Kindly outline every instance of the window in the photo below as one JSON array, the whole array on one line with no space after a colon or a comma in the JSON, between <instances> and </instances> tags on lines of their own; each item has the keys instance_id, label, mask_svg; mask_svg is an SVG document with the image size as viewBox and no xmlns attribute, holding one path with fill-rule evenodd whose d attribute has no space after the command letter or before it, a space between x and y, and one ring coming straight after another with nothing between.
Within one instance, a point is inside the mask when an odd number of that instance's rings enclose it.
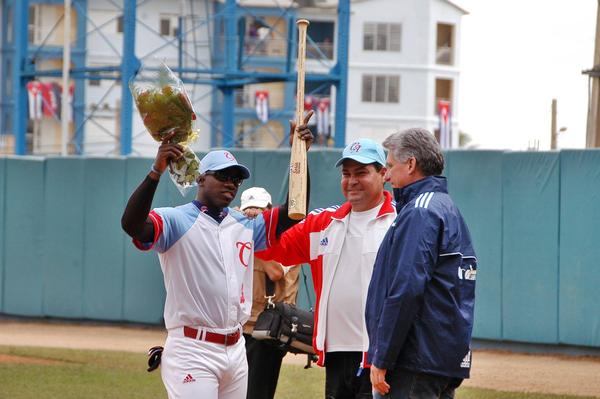
<instances>
[{"instance_id":1,"label":"window","mask_svg":"<svg viewBox=\"0 0 600 399\"><path fill-rule=\"evenodd\" d=\"M6 24L5 31L6 42L8 43L12 43L13 29L13 8L9 3L7 6L8 11L7 12Z\"/></svg>"},{"instance_id":2,"label":"window","mask_svg":"<svg viewBox=\"0 0 600 399\"><path fill-rule=\"evenodd\" d=\"M363 45L363 49L369 51L390 51L399 52L401 49L401 24L391 23L365 23L364 28Z\"/></svg>"},{"instance_id":3,"label":"window","mask_svg":"<svg viewBox=\"0 0 600 399\"><path fill-rule=\"evenodd\" d=\"M4 71L5 81L4 80L6 94L8 97L12 96L13 89L12 84L12 64L11 60L7 57L5 65L6 66Z\"/></svg>"},{"instance_id":4,"label":"window","mask_svg":"<svg viewBox=\"0 0 600 399\"><path fill-rule=\"evenodd\" d=\"M171 31L170 20L171 19L165 18L161 18L160 21L160 34L164 36L170 36Z\"/></svg>"},{"instance_id":5,"label":"window","mask_svg":"<svg viewBox=\"0 0 600 399\"><path fill-rule=\"evenodd\" d=\"M453 65L453 46L454 26L449 24L437 23L436 61L437 64L449 65Z\"/></svg>"},{"instance_id":6,"label":"window","mask_svg":"<svg viewBox=\"0 0 600 399\"><path fill-rule=\"evenodd\" d=\"M123 33L123 26L124 24L123 19L123 15L119 15L116 20L116 27L117 33Z\"/></svg>"},{"instance_id":7,"label":"window","mask_svg":"<svg viewBox=\"0 0 600 399\"><path fill-rule=\"evenodd\" d=\"M178 35L178 16L169 14L161 14L159 22L159 29L160 35L165 36L174 37Z\"/></svg>"},{"instance_id":8,"label":"window","mask_svg":"<svg viewBox=\"0 0 600 399\"><path fill-rule=\"evenodd\" d=\"M437 78L435 84L435 97L434 112L437 116L438 112L438 105L441 100L445 101L452 102L452 98L453 82L451 79L447 79Z\"/></svg>"},{"instance_id":9,"label":"window","mask_svg":"<svg viewBox=\"0 0 600 399\"><path fill-rule=\"evenodd\" d=\"M333 41L335 33L335 26L334 22L319 21L315 21L310 23L310 37L314 43L307 44L307 59L319 59L324 58L329 59L333 59L334 49Z\"/></svg>"},{"instance_id":10,"label":"window","mask_svg":"<svg viewBox=\"0 0 600 399\"><path fill-rule=\"evenodd\" d=\"M101 82L103 82L99 79L89 79L89 86L101 86ZM100 72L91 72L90 75L93 76L100 76Z\"/></svg>"},{"instance_id":11,"label":"window","mask_svg":"<svg viewBox=\"0 0 600 399\"><path fill-rule=\"evenodd\" d=\"M41 16L40 5L33 5L29 7L28 24L28 42L31 44L37 44L42 41L41 36Z\"/></svg>"},{"instance_id":12,"label":"window","mask_svg":"<svg viewBox=\"0 0 600 399\"><path fill-rule=\"evenodd\" d=\"M362 82L362 102L397 103L399 102L400 76L380 75L363 75Z\"/></svg>"}]
</instances>

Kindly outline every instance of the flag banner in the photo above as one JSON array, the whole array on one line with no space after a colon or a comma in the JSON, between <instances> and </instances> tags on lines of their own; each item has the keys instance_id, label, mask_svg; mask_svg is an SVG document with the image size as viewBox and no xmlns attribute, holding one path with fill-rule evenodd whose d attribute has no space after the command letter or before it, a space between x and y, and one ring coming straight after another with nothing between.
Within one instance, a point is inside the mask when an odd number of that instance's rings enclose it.
<instances>
[{"instance_id":1,"label":"flag banner","mask_svg":"<svg viewBox=\"0 0 600 399\"><path fill-rule=\"evenodd\" d=\"M26 87L28 95L28 106L29 118L33 120L38 120L44 118L52 118L57 120L61 120L62 93L62 89L61 85L55 82L47 82L45 83L34 80L27 83ZM68 121L72 122L72 102L74 91L74 84L70 84L68 94L68 114L67 112Z\"/></svg>"},{"instance_id":2,"label":"flag banner","mask_svg":"<svg viewBox=\"0 0 600 399\"><path fill-rule=\"evenodd\" d=\"M317 105L317 100L314 96L306 95L304 101L304 115L306 115L309 111L314 110L316 103ZM315 126L317 123L317 118L313 117L308 121L308 126Z\"/></svg>"},{"instance_id":3,"label":"flag banner","mask_svg":"<svg viewBox=\"0 0 600 399\"><path fill-rule=\"evenodd\" d=\"M54 82L50 84L50 92L51 106L54 114L59 120L61 116L62 89L58 83Z\"/></svg>"},{"instance_id":4,"label":"flag banner","mask_svg":"<svg viewBox=\"0 0 600 399\"><path fill-rule=\"evenodd\" d=\"M31 81L27 83L26 87L28 94L28 102L29 118L33 120L37 120L41 119L43 114L42 109L42 102L43 104L42 96L42 92L41 83L37 81Z\"/></svg>"},{"instance_id":5,"label":"flag banner","mask_svg":"<svg viewBox=\"0 0 600 399\"><path fill-rule=\"evenodd\" d=\"M324 98L319 101L317 108L316 116L317 126L317 133L326 137L330 136L329 135L330 125L330 98Z\"/></svg>"},{"instance_id":6,"label":"flag banner","mask_svg":"<svg viewBox=\"0 0 600 399\"><path fill-rule=\"evenodd\" d=\"M267 123L269 119L269 95L268 91L264 90L259 90L255 92L255 103L257 118L263 123Z\"/></svg>"},{"instance_id":7,"label":"flag banner","mask_svg":"<svg viewBox=\"0 0 600 399\"><path fill-rule=\"evenodd\" d=\"M69 86L68 94L67 99L67 120L70 122L74 121L73 120L73 110L74 102L73 104L74 94L74 90L75 88L73 83L72 82Z\"/></svg>"},{"instance_id":8,"label":"flag banner","mask_svg":"<svg viewBox=\"0 0 600 399\"><path fill-rule=\"evenodd\" d=\"M439 142L442 149L450 149L452 145L451 113L450 106L450 101L440 100L438 103L439 127Z\"/></svg>"},{"instance_id":9,"label":"flag banner","mask_svg":"<svg viewBox=\"0 0 600 399\"><path fill-rule=\"evenodd\" d=\"M52 100L51 83L40 83L42 98L42 108L43 116L46 117L51 118L55 116L52 105Z\"/></svg>"}]
</instances>

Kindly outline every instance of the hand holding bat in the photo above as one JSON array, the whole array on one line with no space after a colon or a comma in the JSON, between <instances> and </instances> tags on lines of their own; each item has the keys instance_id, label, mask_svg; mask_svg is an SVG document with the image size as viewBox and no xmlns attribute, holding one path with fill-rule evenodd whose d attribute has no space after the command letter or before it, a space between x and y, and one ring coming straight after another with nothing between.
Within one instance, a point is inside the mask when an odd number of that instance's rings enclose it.
<instances>
[{"instance_id":1,"label":"hand holding bat","mask_svg":"<svg viewBox=\"0 0 600 399\"><path fill-rule=\"evenodd\" d=\"M314 140L314 136L308 126L308 123L315 112L312 110L305 115L303 122L296 130L296 122L290 120L290 130L289 134L290 138L289 141L291 147L293 145L293 141L296 137L296 136L305 142L307 152Z\"/></svg>"}]
</instances>

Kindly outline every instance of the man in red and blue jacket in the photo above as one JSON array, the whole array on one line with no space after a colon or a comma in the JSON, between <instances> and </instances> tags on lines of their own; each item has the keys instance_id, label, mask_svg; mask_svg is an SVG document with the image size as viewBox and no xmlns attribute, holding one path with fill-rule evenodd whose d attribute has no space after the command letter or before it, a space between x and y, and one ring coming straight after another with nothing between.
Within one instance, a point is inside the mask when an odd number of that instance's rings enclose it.
<instances>
[{"instance_id":1,"label":"man in red and blue jacket","mask_svg":"<svg viewBox=\"0 0 600 399\"><path fill-rule=\"evenodd\" d=\"M459 211L448 194L445 178L440 176L444 166L444 159L440 148L432 134L423 129L409 129L388 137L383 144L388 151L386 181L390 182L394 190L398 214L386 235L378 252L367 297L366 321L370 344L368 353L371 361L371 380L375 393L375 398L382 397L393 399L424 398L453 398L455 390L464 378L468 378L471 365L470 345L473 322L474 298L477 263L468 229Z\"/></svg>"},{"instance_id":2,"label":"man in red and blue jacket","mask_svg":"<svg viewBox=\"0 0 600 399\"><path fill-rule=\"evenodd\" d=\"M316 296L315 322L313 345L319 357L317 364L326 368L326 397L330 399L357 398L365 399L373 397L368 370L362 370L369 365L366 356L368 341L364 316L367 292L375 259L379 246L396 215L395 209L390 193L384 190L385 154L382 146L369 139L360 139L351 143L344 149L342 157L335 166L341 166L341 190L347 202L339 206L316 210L308 214L305 220L283 233L278 242L272 243L266 251L256 255L265 259L274 259L286 266L310 262Z\"/></svg>"}]
</instances>

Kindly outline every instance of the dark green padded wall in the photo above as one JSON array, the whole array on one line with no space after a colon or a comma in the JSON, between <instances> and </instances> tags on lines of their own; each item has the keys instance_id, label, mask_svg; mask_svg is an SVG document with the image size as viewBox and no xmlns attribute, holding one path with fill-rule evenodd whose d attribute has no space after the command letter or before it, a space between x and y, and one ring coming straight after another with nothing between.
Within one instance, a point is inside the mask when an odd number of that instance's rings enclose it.
<instances>
[{"instance_id":1,"label":"dark green padded wall","mask_svg":"<svg viewBox=\"0 0 600 399\"><path fill-rule=\"evenodd\" d=\"M446 154L446 175L448 179L449 192L459 208L469 226L478 259L474 335L480 338L496 339L501 337L502 325L502 151L451 151Z\"/></svg>"},{"instance_id":2,"label":"dark green padded wall","mask_svg":"<svg viewBox=\"0 0 600 399\"><path fill-rule=\"evenodd\" d=\"M474 337L481 338L546 343L600 346L600 314L596 310L597 294L600 283L600 246L597 242L600 232L600 152L587 150L556 153L503 153L495 151L454 151L446 153L449 190L469 225L479 260ZM129 196L146 175L152 163L151 158L62 158L0 157L0 312L12 315L161 323L165 295L161 270L156 253L136 250L120 228L120 215ZM260 185L270 191L276 204L286 200L289 154L287 150L269 151L233 150L234 155L251 169L253 177L240 188L240 192L253 185ZM312 187L310 209L341 203L340 171L333 166L342 151L316 149L309 153ZM159 185L153 207L174 206L194 199L196 188L183 198L166 174ZM314 301L309 269L305 268L310 291L307 296L302 275L298 303L306 308ZM239 195L232 205L239 205Z\"/></svg>"},{"instance_id":3,"label":"dark green padded wall","mask_svg":"<svg viewBox=\"0 0 600 399\"><path fill-rule=\"evenodd\" d=\"M44 232L44 236L42 248L43 254L42 262L43 268L43 311L45 316L82 318L83 277L84 237L85 202L84 197L84 173L85 161L81 158L63 158L57 157L46 159L46 169L44 202L40 204L43 208L43 216L41 226Z\"/></svg>"},{"instance_id":4,"label":"dark green padded wall","mask_svg":"<svg viewBox=\"0 0 600 399\"><path fill-rule=\"evenodd\" d=\"M5 188L5 222L4 226L6 234L4 248L4 304L3 311L10 314L29 316L42 316L43 312L44 275L43 271L44 227L44 168L45 164L43 160L29 157L6 158Z\"/></svg>"},{"instance_id":5,"label":"dark green padded wall","mask_svg":"<svg viewBox=\"0 0 600 399\"><path fill-rule=\"evenodd\" d=\"M559 339L561 343L600 347L600 314L598 301L600 292L600 150L561 151L560 240L560 266L559 281L560 285L559 306Z\"/></svg>"},{"instance_id":6,"label":"dark green padded wall","mask_svg":"<svg viewBox=\"0 0 600 399\"><path fill-rule=\"evenodd\" d=\"M125 159L89 158L85 163L84 199L85 207L84 234L83 279L83 317L92 319L113 320L123 320L124 276L124 245L123 234L120 224L120 219L125 203Z\"/></svg>"},{"instance_id":7,"label":"dark green padded wall","mask_svg":"<svg viewBox=\"0 0 600 399\"><path fill-rule=\"evenodd\" d=\"M547 343L558 343L558 271L559 193L560 162L558 153L515 153L503 154L503 243L502 247L503 271L503 339Z\"/></svg>"},{"instance_id":8,"label":"dark green padded wall","mask_svg":"<svg viewBox=\"0 0 600 399\"><path fill-rule=\"evenodd\" d=\"M4 311L4 280L5 236L5 217L6 219L5 210L5 197L6 189L5 182L6 158L0 158L0 312Z\"/></svg>"}]
</instances>

